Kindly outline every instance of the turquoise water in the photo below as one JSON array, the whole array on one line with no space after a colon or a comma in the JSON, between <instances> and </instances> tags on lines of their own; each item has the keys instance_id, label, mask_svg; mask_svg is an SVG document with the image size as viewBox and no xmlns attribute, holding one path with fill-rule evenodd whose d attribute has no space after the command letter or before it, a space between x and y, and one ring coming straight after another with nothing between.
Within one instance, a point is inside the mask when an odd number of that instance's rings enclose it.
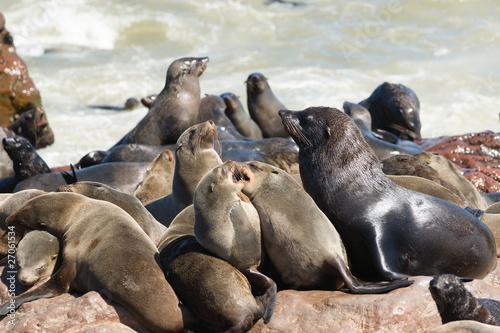
<instances>
[{"instance_id":1,"label":"turquoise water","mask_svg":"<svg viewBox=\"0 0 500 333\"><path fill-rule=\"evenodd\" d=\"M358 102L367 97L382 82L402 83L415 91L421 102L422 133L425 138L486 130L500 131L498 102L500 95L500 8L495 1L402 1L349 1L303 0L300 6L285 5L258 0L242 1L233 0L187 1L20 0L12 1L0 0L0 10L6 18L6 27L13 35L18 52L27 63L29 72L41 94L48 117L56 137L56 144L39 152L51 167L73 163L90 150L109 148L134 126L146 112L145 107L129 112L117 112L87 109L86 104L122 105L129 96L140 97L159 92L163 86L168 65L175 59L186 56L210 56L210 64L200 80L202 94L219 94L230 91L239 95L246 104L245 80L250 73L260 72L267 76L274 92L289 109L297 110L316 105L326 105L341 108L344 101Z\"/></svg>"}]
</instances>

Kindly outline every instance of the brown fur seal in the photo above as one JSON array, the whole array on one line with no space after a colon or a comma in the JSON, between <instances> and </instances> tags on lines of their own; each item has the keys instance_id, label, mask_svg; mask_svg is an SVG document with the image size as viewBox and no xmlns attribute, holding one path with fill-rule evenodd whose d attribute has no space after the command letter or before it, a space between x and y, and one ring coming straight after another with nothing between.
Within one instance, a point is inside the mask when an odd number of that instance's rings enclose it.
<instances>
[{"instance_id":1,"label":"brown fur seal","mask_svg":"<svg viewBox=\"0 0 500 333\"><path fill-rule=\"evenodd\" d=\"M195 214L194 231L197 240L206 249L225 260L238 269L246 276L252 286L262 295L261 299L265 306L264 320L267 324L274 312L277 286L273 280L258 271L258 267L261 263L262 255L260 221L258 213L251 203L245 202L240 193L243 186L243 183L234 183L233 179L240 173L233 174L235 165L231 160L222 165L215 167L204 175L197 186L194 196L194 210Z\"/></svg>"},{"instance_id":2,"label":"brown fur seal","mask_svg":"<svg viewBox=\"0 0 500 333\"><path fill-rule=\"evenodd\" d=\"M60 244L57 238L46 231L34 230L27 233L19 242L16 251L16 259L18 278L19 282L27 286L31 286L50 277L56 267L59 258Z\"/></svg>"},{"instance_id":3,"label":"brown fur seal","mask_svg":"<svg viewBox=\"0 0 500 333\"><path fill-rule=\"evenodd\" d=\"M155 146L140 144L125 144L121 145L118 145L109 150L106 155L100 163L123 162L145 162L149 163L153 161L163 150L168 149L174 151L175 149L175 144L163 145L159 146Z\"/></svg>"},{"instance_id":4,"label":"brown fur seal","mask_svg":"<svg viewBox=\"0 0 500 333\"><path fill-rule=\"evenodd\" d=\"M144 206L147 204L162 197L169 195L172 191L172 185L175 166L175 157L173 152L167 149L159 153L153 162L149 165L143 180L138 186L133 195L138 198Z\"/></svg>"},{"instance_id":5,"label":"brown fur seal","mask_svg":"<svg viewBox=\"0 0 500 333\"><path fill-rule=\"evenodd\" d=\"M228 179L243 185L242 192L247 195L259 213L263 240L267 255L278 272L284 282L296 288L307 289L323 289L336 290L345 285L352 293L383 293L401 287L411 285L414 281L399 280L386 284L363 285L351 274L347 265L347 257L342 240L332 224L301 186L288 174L282 170L264 163L253 162L235 164L235 168L229 170Z\"/></svg>"},{"instance_id":6,"label":"brown fur seal","mask_svg":"<svg viewBox=\"0 0 500 333\"><path fill-rule=\"evenodd\" d=\"M139 106L139 102L136 98L132 97L131 97L126 100L126 101L122 107L109 105L87 105L87 107L94 109L99 109L117 111L130 111L135 109Z\"/></svg>"},{"instance_id":7,"label":"brown fur seal","mask_svg":"<svg viewBox=\"0 0 500 333\"><path fill-rule=\"evenodd\" d=\"M228 92L219 96L224 100L226 106L225 113L229 118L239 132L243 135L249 138L259 140L263 138L262 130L260 128L250 117L248 113L245 110L240 100L235 94Z\"/></svg>"},{"instance_id":8,"label":"brown fur seal","mask_svg":"<svg viewBox=\"0 0 500 333\"><path fill-rule=\"evenodd\" d=\"M146 205L147 209L159 222L168 227L170 223L180 211L193 203L193 198L196 187L199 181L207 171L222 163L219 155L214 149L214 141L217 135L214 123L209 121L192 126L182 134L177 143L175 154L176 157L174 174L172 186L172 193Z\"/></svg>"},{"instance_id":9,"label":"brown fur seal","mask_svg":"<svg viewBox=\"0 0 500 333\"><path fill-rule=\"evenodd\" d=\"M150 214L136 197L132 195L115 189L102 183L94 182L78 182L73 184L60 186L57 190L59 192L71 192L81 194L87 197L94 199L106 201L114 204L126 211L139 225L142 229L151 239L156 246L167 228L161 224Z\"/></svg>"},{"instance_id":10,"label":"brown fur seal","mask_svg":"<svg viewBox=\"0 0 500 333\"><path fill-rule=\"evenodd\" d=\"M180 307L178 299L170 286L165 279L158 260L159 255L155 246L130 215L114 204L103 201L91 199L77 193L50 193L30 200L7 219L7 226L15 226L16 230L29 229L42 229L58 237L63 245L61 266L48 280L13 298L16 308L26 302L40 298L52 297L75 289L81 292L98 291L112 301L118 302L139 318L150 329L156 332L181 332L189 322L189 312ZM10 301L0 306L0 314L6 315Z\"/></svg>"},{"instance_id":11,"label":"brown fur seal","mask_svg":"<svg viewBox=\"0 0 500 333\"><path fill-rule=\"evenodd\" d=\"M288 138L289 134L285 130L278 114L278 111L286 108L277 98L272 91L266 77L259 73L254 73L249 75L246 82L247 98L248 111L252 119L257 123L261 130L264 138L273 137L281 137Z\"/></svg>"},{"instance_id":12,"label":"brown fur seal","mask_svg":"<svg viewBox=\"0 0 500 333\"><path fill-rule=\"evenodd\" d=\"M489 229L477 218L463 209L443 200L397 186L382 172L379 161L352 120L345 114L337 109L325 107L315 107L300 111L279 111L285 126L299 146L300 172L304 187L333 224L341 236L351 263L351 270L354 275L367 280L391 280L412 275L434 275L450 273L465 277L482 278L496 267L495 240Z\"/></svg>"},{"instance_id":13,"label":"brown fur seal","mask_svg":"<svg viewBox=\"0 0 500 333\"><path fill-rule=\"evenodd\" d=\"M172 286L182 302L199 318L205 322L231 332L244 332L251 328L256 321L264 315L264 305L253 296L249 282L241 272L225 261L215 256L200 245L194 236L194 209L192 204L177 215L162 238L158 247L161 263L167 280Z\"/></svg>"},{"instance_id":14,"label":"brown fur seal","mask_svg":"<svg viewBox=\"0 0 500 333\"><path fill-rule=\"evenodd\" d=\"M500 326L500 302L492 299L476 299L465 287L460 278L451 274L444 274L435 277L430 281L429 288L441 315L443 324L453 321L466 320L472 320L491 325Z\"/></svg>"},{"instance_id":15,"label":"brown fur seal","mask_svg":"<svg viewBox=\"0 0 500 333\"><path fill-rule=\"evenodd\" d=\"M401 139L408 140L422 139L420 134L421 126L419 115L420 106L419 101L415 93L409 88L401 84L393 84L385 82L377 87L370 97L359 103L364 107L369 110L372 120L372 128L374 131L378 130L387 131L394 134Z\"/></svg>"},{"instance_id":16,"label":"brown fur seal","mask_svg":"<svg viewBox=\"0 0 500 333\"><path fill-rule=\"evenodd\" d=\"M126 135L115 145L130 143L135 143L153 145L162 145L175 143L181 134L189 127L195 124L200 104L200 93L199 78L207 67L209 61L207 56L202 58L183 58L175 60L168 68L166 82L165 86L158 96L145 117Z\"/></svg>"}]
</instances>

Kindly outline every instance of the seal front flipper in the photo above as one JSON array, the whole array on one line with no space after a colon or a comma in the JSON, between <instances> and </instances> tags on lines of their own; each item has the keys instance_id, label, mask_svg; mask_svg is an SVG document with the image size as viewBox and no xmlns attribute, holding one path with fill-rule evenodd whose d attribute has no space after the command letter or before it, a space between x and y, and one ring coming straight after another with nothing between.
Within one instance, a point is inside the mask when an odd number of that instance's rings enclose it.
<instances>
[{"instance_id":1,"label":"seal front flipper","mask_svg":"<svg viewBox=\"0 0 500 333\"><path fill-rule=\"evenodd\" d=\"M266 324L270 321L275 309L277 290L277 285L272 279L252 268L241 271L246 276L252 287L252 293L254 293L256 299L261 302L264 306L264 314L263 319Z\"/></svg>"}]
</instances>

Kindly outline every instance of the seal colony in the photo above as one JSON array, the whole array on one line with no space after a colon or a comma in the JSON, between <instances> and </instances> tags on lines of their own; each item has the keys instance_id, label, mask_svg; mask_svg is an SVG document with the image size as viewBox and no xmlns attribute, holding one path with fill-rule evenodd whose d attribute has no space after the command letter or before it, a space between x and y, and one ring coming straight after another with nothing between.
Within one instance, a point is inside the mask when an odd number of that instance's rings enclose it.
<instances>
[{"instance_id":1,"label":"seal colony","mask_svg":"<svg viewBox=\"0 0 500 333\"><path fill-rule=\"evenodd\" d=\"M333 108L315 107L300 111L288 111L272 92L266 77L259 73L250 74L246 82L248 115L235 94L208 95L201 100L199 78L208 66L208 57L188 57L175 60L168 68L165 88L154 98L148 98L149 113L111 149L89 153L80 160L74 184L65 185L61 175L52 173L42 160L37 160L38 167L27 165L26 161L37 154L22 139L5 138L4 145L18 165L12 165L20 179L7 184L12 187L19 181L16 191L0 198L0 249L3 256L8 254L6 231L15 226L18 246L19 282L32 288L14 298L17 307L39 298L51 297L73 290L83 292L93 290L130 310L147 327L156 332L173 332L185 330L246 332L261 318L264 325L272 322L279 292L289 289L308 290L340 290L355 294L381 294L412 285L416 275L454 274L462 278L482 278L494 269L496 261L497 218L493 212L484 214L486 201L462 182L445 163L425 154L413 140L420 139L419 101L412 90L402 85L383 83L370 97L359 104L345 103L346 114ZM380 160L387 157L385 166L398 176L385 176ZM8 301L0 306L0 314L7 314ZM418 177L410 172L418 164L418 176L425 175L428 179ZM446 166L433 173L432 165ZM450 292L462 290L456 282ZM136 159L152 164L127 162ZM384 123L381 114L391 114ZM396 184L429 194L418 193Z\"/></svg>"}]
</instances>

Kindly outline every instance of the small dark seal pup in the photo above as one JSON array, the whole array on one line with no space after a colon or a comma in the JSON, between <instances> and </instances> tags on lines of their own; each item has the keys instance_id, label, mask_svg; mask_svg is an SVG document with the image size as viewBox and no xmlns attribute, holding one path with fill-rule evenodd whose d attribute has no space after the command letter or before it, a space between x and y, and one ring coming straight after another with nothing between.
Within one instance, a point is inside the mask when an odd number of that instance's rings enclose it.
<instances>
[{"instance_id":1,"label":"small dark seal pup","mask_svg":"<svg viewBox=\"0 0 500 333\"><path fill-rule=\"evenodd\" d=\"M434 277L430 282L429 287L431 294L435 300L442 318L443 324L453 321L466 320L472 320L491 325L500 326L500 302L492 299L476 299L465 287L462 282L464 280L452 274L444 274Z\"/></svg>"},{"instance_id":2,"label":"small dark seal pup","mask_svg":"<svg viewBox=\"0 0 500 333\"><path fill-rule=\"evenodd\" d=\"M199 78L207 67L209 61L208 57L198 58L193 58L189 57L176 60L169 66L165 86L157 97L146 116L127 134L116 145L128 143L134 143L156 145L175 144L180 135L189 127L195 124L197 118L200 105L200 93Z\"/></svg>"},{"instance_id":3,"label":"small dark seal pup","mask_svg":"<svg viewBox=\"0 0 500 333\"><path fill-rule=\"evenodd\" d=\"M246 81L247 99L247 104L250 117L260 126L264 138L273 137L281 137L288 138L289 134L285 130L278 114L278 111L286 108L277 98L272 91L266 77L260 73L251 73Z\"/></svg>"},{"instance_id":4,"label":"small dark seal pup","mask_svg":"<svg viewBox=\"0 0 500 333\"><path fill-rule=\"evenodd\" d=\"M43 173L50 173L51 169L38 154L35 149L29 141L29 140L21 136L16 136L12 137L5 137L2 141L5 150L13 162L15 176L18 182Z\"/></svg>"},{"instance_id":5,"label":"small dark seal pup","mask_svg":"<svg viewBox=\"0 0 500 333\"><path fill-rule=\"evenodd\" d=\"M494 238L489 228L477 218L462 208L441 199L406 189L395 184L382 171L379 160L364 139L356 124L344 113L334 108L314 107L301 111L279 111L285 126L299 146L299 167L304 188L337 229L344 243L353 275L365 280L392 280L409 276L420 275L432 276L449 273L464 277L482 278L496 267L496 248Z\"/></svg>"},{"instance_id":6,"label":"small dark seal pup","mask_svg":"<svg viewBox=\"0 0 500 333\"><path fill-rule=\"evenodd\" d=\"M401 139L413 141L417 139L421 139L421 125L419 115L420 104L416 94L409 88L401 84L393 84L386 82L377 87L370 97L359 103L370 111L372 119L372 130L376 131L379 130L386 131L394 134Z\"/></svg>"}]
</instances>

